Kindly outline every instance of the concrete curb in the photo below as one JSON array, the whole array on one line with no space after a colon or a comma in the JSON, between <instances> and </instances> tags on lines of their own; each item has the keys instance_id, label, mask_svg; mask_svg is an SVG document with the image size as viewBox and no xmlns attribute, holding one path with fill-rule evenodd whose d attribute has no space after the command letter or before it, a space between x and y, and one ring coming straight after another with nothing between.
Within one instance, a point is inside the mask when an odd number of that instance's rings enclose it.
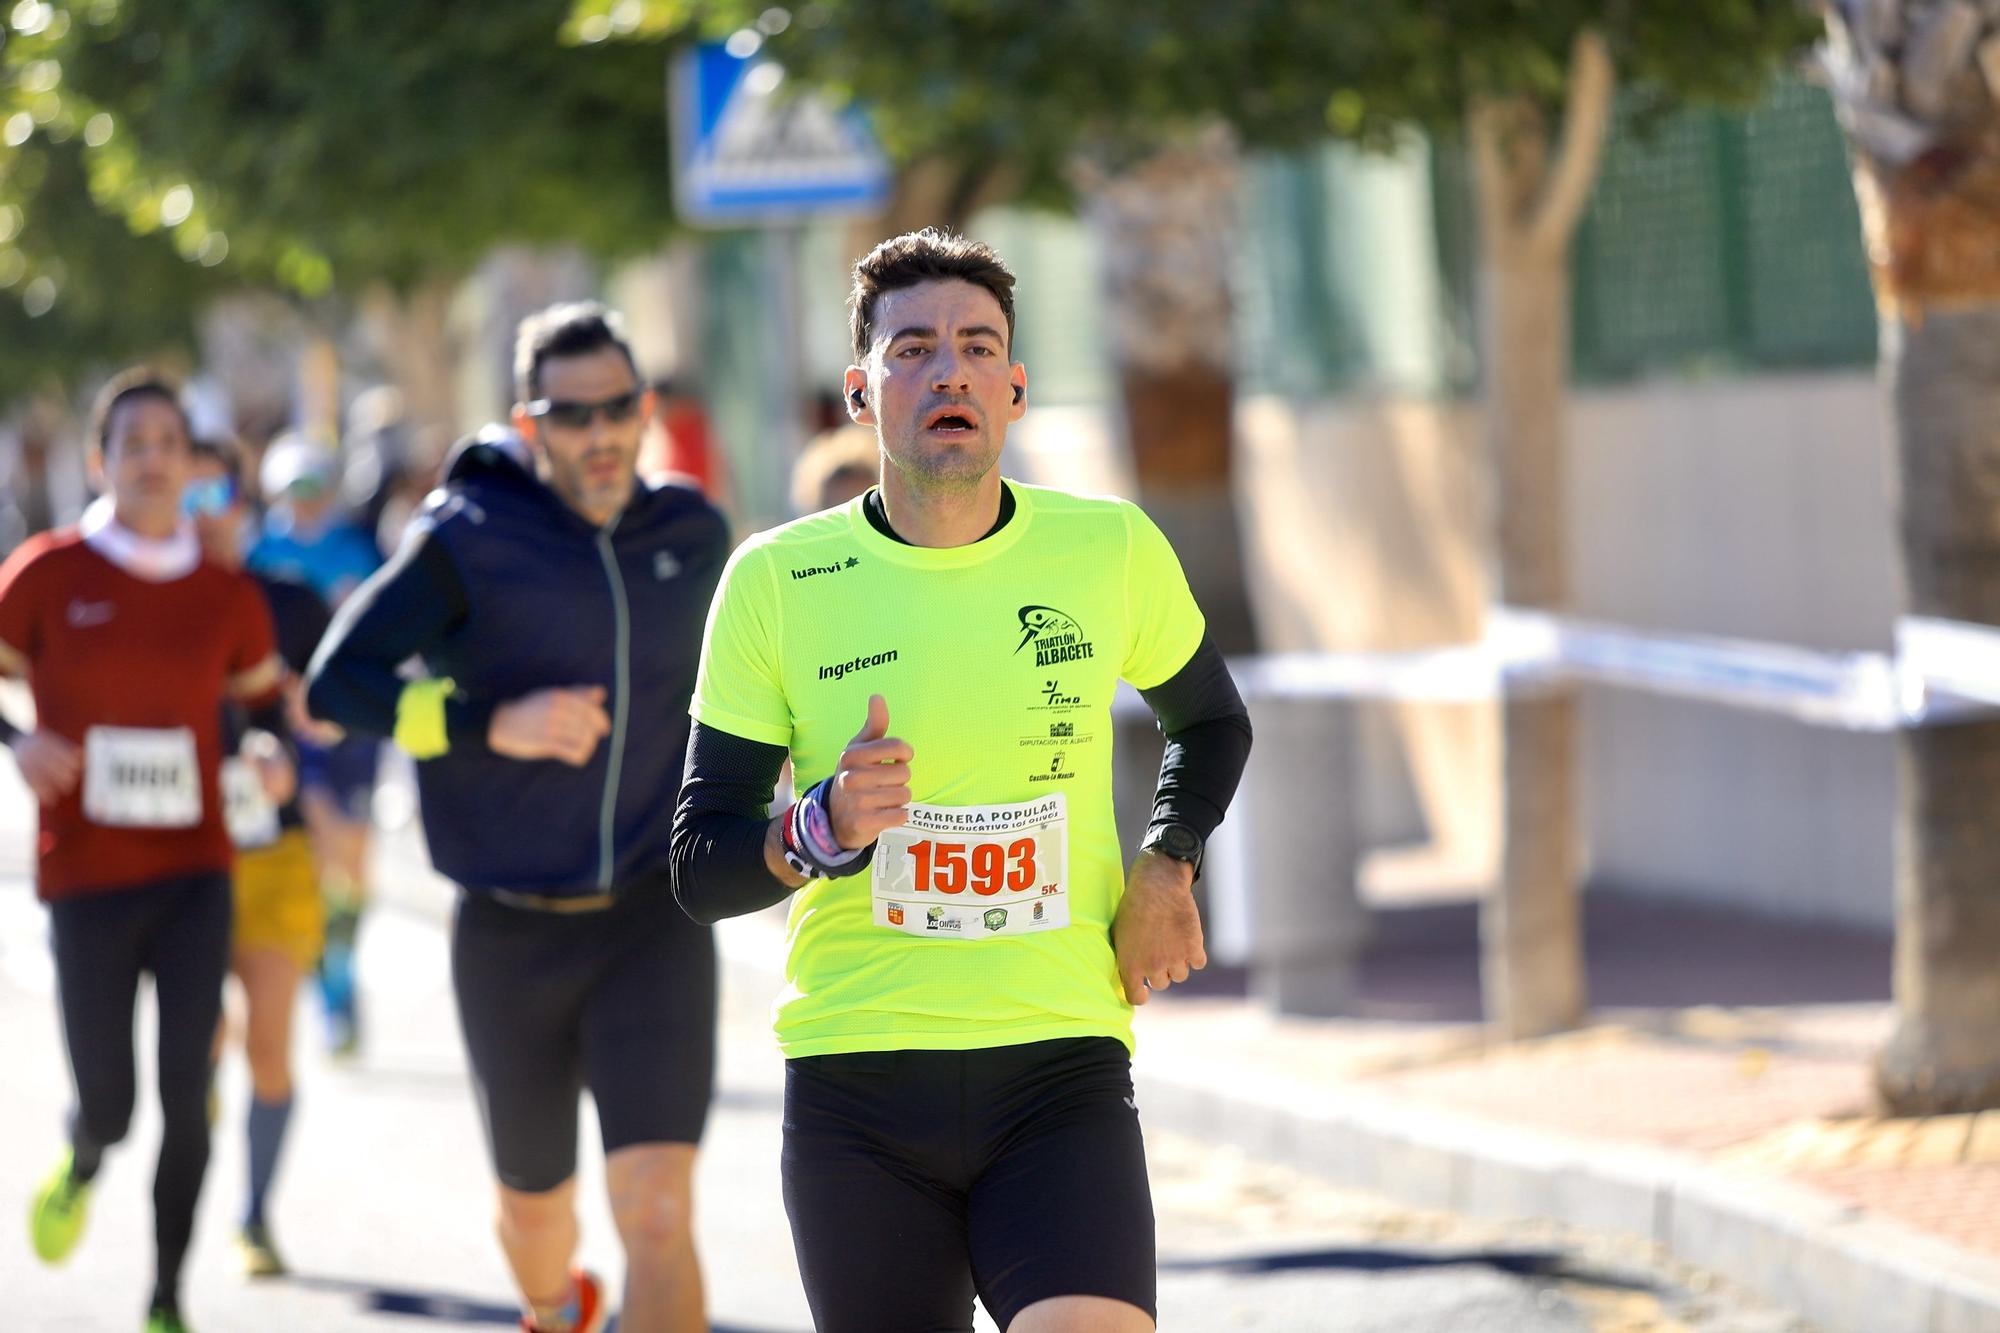
<instances>
[{"instance_id":1,"label":"concrete curb","mask_svg":"<svg viewBox=\"0 0 2000 1333\"><path fill-rule=\"evenodd\" d=\"M1547 1133L1507 1126L1354 1087L1217 1085L1147 1060L1143 1045L1134 1078L1148 1122L1420 1206L1485 1218L1547 1218L1588 1231L1620 1233L1652 1241L1680 1260L1732 1279L1831 1333L2000 1333L2000 1261L1986 1259L1793 1184L1663 1151L1569 1142Z\"/></svg>"}]
</instances>

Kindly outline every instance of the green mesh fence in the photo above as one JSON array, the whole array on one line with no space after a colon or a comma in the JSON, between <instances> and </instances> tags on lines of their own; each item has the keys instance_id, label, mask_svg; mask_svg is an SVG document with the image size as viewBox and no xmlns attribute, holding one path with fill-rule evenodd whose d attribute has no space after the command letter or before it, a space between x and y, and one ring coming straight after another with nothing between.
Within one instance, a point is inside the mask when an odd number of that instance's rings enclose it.
<instances>
[{"instance_id":1,"label":"green mesh fence","mask_svg":"<svg viewBox=\"0 0 2000 1333\"><path fill-rule=\"evenodd\" d=\"M1687 110L1642 135L1622 118L1574 245L1574 368L1578 380L1598 381L1717 365L1746 369L1867 364L1874 357L1874 317L1844 147L1824 92L1788 81L1759 110L1746 114Z\"/></svg>"},{"instance_id":2,"label":"green mesh fence","mask_svg":"<svg viewBox=\"0 0 2000 1333\"><path fill-rule=\"evenodd\" d=\"M1874 358L1874 317L1844 146L1824 92L1788 79L1753 113L1686 110L1642 132L1621 116L1573 250L1573 375L1581 382L1607 382L1653 374L1868 365ZM1306 396L1375 386L1411 390L1470 391L1477 387L1476 231L1464 154L1456 143L1440 143L1413 161L1425 175L1431 206L1418 237L1407 213L1388 225L1354 200L1370 188L1351 157L1329 149L1257 159L1244 192L1244 256L1239 272L1239 343L1245 388ZM1429 357L1410 355L1412 327L1433 340ZM1411 244L1429 248L1421 266L1406 253ZM1434 280L1410 282L1427 269Z\"/></svg>"}]
</instances>

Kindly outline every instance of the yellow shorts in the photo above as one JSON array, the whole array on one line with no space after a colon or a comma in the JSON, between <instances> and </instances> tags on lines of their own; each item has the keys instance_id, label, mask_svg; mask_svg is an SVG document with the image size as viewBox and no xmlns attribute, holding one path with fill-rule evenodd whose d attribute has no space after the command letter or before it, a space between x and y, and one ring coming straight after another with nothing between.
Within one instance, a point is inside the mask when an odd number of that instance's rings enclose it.
<instances>
[{"instance_id":1,"label":"yellow shorts","mask_svg":"<svg viewBox=\"0 0 2000 1333\"><path fill-rule=\"evenodd\" d=\"M316 860L305 831L288 828L269 846L237 852L233 875L235 908L234 949L276 949L288 954L302 970L311 968L323 952L325 920Z\"/></svg>"}]
</instances>

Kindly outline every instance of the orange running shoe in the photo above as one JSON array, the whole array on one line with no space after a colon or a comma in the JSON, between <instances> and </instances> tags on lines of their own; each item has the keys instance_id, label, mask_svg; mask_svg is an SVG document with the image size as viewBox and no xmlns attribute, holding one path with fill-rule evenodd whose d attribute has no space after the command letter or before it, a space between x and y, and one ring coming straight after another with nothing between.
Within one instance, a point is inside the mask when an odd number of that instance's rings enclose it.
<instances>
[{"instance_id":1,"label":"orange running shoe","mask_svg":"<svg viewBox=\"0 0 2000 1333\"><path fill-rule=\"evenodd\" d=\"M594 1274L579 1268L571 1271L572 1291L565 1313L569 1316L567 1326L560 1333L601 1333L608 1313L601 1282ZM531 1316L524 1315L521 1321L522 1333L558 1333L535 1323Z\"/></svg>"}]
</instances>

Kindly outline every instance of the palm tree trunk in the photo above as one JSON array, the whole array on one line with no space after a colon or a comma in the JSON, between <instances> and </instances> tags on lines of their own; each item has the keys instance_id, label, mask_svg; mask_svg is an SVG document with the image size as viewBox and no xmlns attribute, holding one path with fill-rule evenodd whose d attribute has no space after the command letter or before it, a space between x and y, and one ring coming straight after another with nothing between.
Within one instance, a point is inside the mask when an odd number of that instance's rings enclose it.
<instances>
[{"instance_id":1,"label":"palm tree trunk","mask_svg":"<svg viewBox=\"0 0 2000 1333\"><path fill-rule=\"evenodd\" d=\"M1906 729L1899 738L1896 878L1895 1029L1878 1062L1877 1083L1886 1106L1901 1114L1942 1114L2000 1107L2000 818L2000 721ZM1884 367L1892 395L1905 600L1908 613L2000 626L2000 302L1962 310L1933 310L1884 330ZM2000 226L1989 243L2000 248Z\"/></svg>"},{"instance_id":2,"label":"palm tree trunk","mask_svg":"<svg viewBox=\"0 0 2000 1333\"><path fill-rule=\"evenodd\" d=\"M1586 31L1576 40L1559 154L1543 111L1525 100L1477 100L1468 115L1468 136L1479 199L1485 433L1494 484L1496 590L1501 602L1516 609L1560 614L1570 609L1566 445L1569 351L1569 244L1596 171L1610 114L1613 80L1609 57L1598 34ZM1571 685L1542 685L1511 688L1501 707L1502 817L1499 878L1482 911L1482 984L1488 1023L1501 1039L1527 1038L1572 1028L1583 1020L1587 1004L1579 885L1580 839L1577 812L1577 698Z\"/></svg>"},{"instance_id":3,"label":"palm tree trunk","mask_svg":"<svg viewBox=\"0 0 2000 1333\"><path fill-rule=\"evenodd\" d=\"M1832 39L1823 53L1849 144L1880 319L1883 380L1889 391L1901 568L1906 613L2000 627L2000 112L2000 32L1975 6L1902 2L1828 9ZM1907 729L1899 736L1896 875L1895 1028L1877 1063L1877 1089L1888 1109L1900 1114L1941 1114L2000 1108L2000 828L1994 806L2000 790L2000 720Z\"/></svg>"}]
</instances>

